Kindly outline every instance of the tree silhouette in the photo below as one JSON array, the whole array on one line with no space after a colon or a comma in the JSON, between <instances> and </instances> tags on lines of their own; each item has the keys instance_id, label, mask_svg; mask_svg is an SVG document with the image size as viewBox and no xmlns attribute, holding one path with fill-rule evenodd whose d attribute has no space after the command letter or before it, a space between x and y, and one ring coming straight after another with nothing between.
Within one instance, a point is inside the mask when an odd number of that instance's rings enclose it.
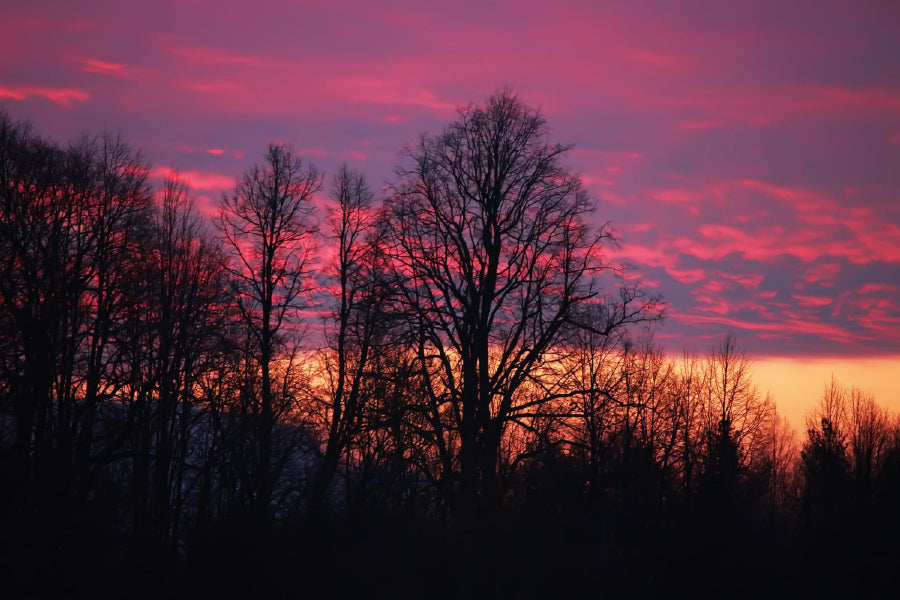
<instances>
[{"instance_id":1,"label":"tree silhouette","mask_svg":"<svg viewBox=\"0 0 900 600\"><path fill-rule=\"evenodd\" d=\"M844 431L846 412L845 391L833 378L826 386L819 407L807 417L807 439L801 452L802 465L805 482L803 505L805 516L812 524L833 523L847 511L850 494L850 463L847 456L846 437Z\"/></svg>"},{"instance_id":2,"label":"tree silhouette","mask_svg":"<svg viewBox=\"0 0 900 600\"><path fill-rule=\"evenodd\" d=\"M129 421L134 434L131 443L134 454L133 484L136 530L151 537L161 549L170 549L177 538L180 508L185 502L185 483L191 476L188 472L190 450L200 406L195 394L199 379L211 367L220 348L219 339L226 315L227 284L221 247L212 237L194 208L187 183L174 176L165 181L158 195L152 234L145 245L135 292L131 296L131 312L126 315L127 343L121 352L134 367L131 379L134 385Z\"/></svg>"},{"instance_id":3,"label":"tree silhouette","mask_svg":"<svg viewBox=\"0 0 900 600\"><path fill-rule=\"evenodd\" d=\"M848 398L848 443L856 489L857 501L864 505L871 503L874 499L873 483L882 464L884 453L887 447L890 433L888 412L876 403L872 394L855 387L850 390Z\"/></svg>"},{"instance_id":4,"label":"tree silhouette","mask_svg":"<svg viewBox=\"0 0 900 600\"><path fill-rule=\"evenodd\" d=\"M18 358L5 375L13 384L16 437L10 457L15 491L24 517L36 516L54 527L88 495L95 472L108 452L99 452L95 445L98 411L115 396L121 381L113 376L122 369L118 342L138 254L147 237L151 212L150 192L146 183L148 168L140 155L115 135L87 136L65 149L41 140L28 127L15 124L4 114L0 114L0 178L3 182L0 209L2 271L0 275L0 296Z\"/></svg>"},{"instance_id":5,"label":"tree silhouette","mask_svg":"<svg viewBox=\"0 0 900 600\"><path fill-rule=\"evenodd\" d=\"M607 336L625 325L658 317L657 299L645 297L638 288L619 286L618 293L603 295L600 277L619 268L603 256L604 246L615 241L609 227L591 228L584 217L594 209L579 178L561 163L569 147L548 142L545 118L506 90L489 97L483 106L470 105L460 109L458 119L437 135L424 137L404 150L405 164L399 167L387 207L393 269L401 284L403 304L409 312L411 330L419 337L421 366L434 408L433 425L451 434L437 433L459 469L460 500L470 508L480 503L490 507L498 498L497 466L501 442L509 422L551 400L548 396L522 400L518 392L535 377L548 358L548 352L574 328L591 328ZM601 319L588 322L580 308L592 302L605 308Z\"/></svg>"},{"instance_id":6,"label":"tree silhouette","mask_svg":"<svg viewBox=\"0 0 900 600\"><path fill-rule=\"evenodd\" d=\"M296 311L301 305L305 293L316 226L313 220L312 198L321 187L322 177L312 165L305 165L289 146L271 144L265 155L264 164L254 166L238 180L233 193L224 195L217 225L233 259L228 269L232 277L240 317L248 332L249 357L259 368L259 398L247 397L255 424L255 452L250 494L253 514L261 517L266 512L274 484L273 467L273 430L276 419L277 399L273 379L273 365L277 350L285 343L282 335L290 324L296 324Z\"/></svg>"},{"instance_id":7,"label":"tree silhouette","mask_svg":"<svg viewBox=\"0 0 900 600\"><path fill-rule=\"evenodd\" d=\"M321 462L307 494L311 519L315 521L327 490L337 472L339 460L358 433L372 397L373 357L384 343L387 320L386 306L388 300L381 258L381 241L375 226L376 216L373 194L362 175L354 172L345 165L333 177L331 195L334 205L326 219L327 233L335 239L337 255L327 269L329 279L326 283L333 296L334 312L329 322L328 337L331 347L322 353L324 370L321 384L312 389L312 401L323 423L324 448Z\"/></svg>"},{"instance_id":8,"label":"tree silhouette","mask_svg":"<svg viewBox=\"0 0 900 600\"><path fill-rule=\"evenodd\" d=\"M749 357L737 350L734 337L729 334L720 345L713 349L707 360L705 377L706 415L705 433L706 450L702 485L716 506L727 507L738 492L739 485L747 483L749 478L759 474L768 464L768 434L774 418L774 405L771 396L762 396L753 382Z\"/></svg>"}]
</instances>

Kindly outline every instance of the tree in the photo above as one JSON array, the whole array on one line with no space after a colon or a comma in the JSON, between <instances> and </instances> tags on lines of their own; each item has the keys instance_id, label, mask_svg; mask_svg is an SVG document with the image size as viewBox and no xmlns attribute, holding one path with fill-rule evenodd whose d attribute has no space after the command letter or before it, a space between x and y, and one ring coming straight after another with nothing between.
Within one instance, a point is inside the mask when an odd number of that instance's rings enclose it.
<instances>
[{"instance_id":1,"label":"tree","mask_svg":"<svg viewBox=\"0 0 900 600\"><path fill-rule=\"evenodd\" d=\"M28 125L14 122L5 112L0 112L0 257L0 308L4 317L3 337L9 345L3 376L10 393L15 436L9 451L3 453L3 473L8 476L4 491L4 500L27 516L36 503L35 444L49 436L47 420L58 363L60 339L68 303L71 299L72 280L80 281L79 274L70 272L68 257L70 232L65 220L73 213L71 195L64 192L62 174L65 156L61 150L38 137ZM74 296L81 292L81 286L77 286Z\"/></svg>"},{"instance_id":2,"label":"tree","mask_svg":"<svg viewBox=\"0 0 900 600\"><path fill-rule=\"evenodd\" d=\"M848 424L849 445L858 501L865 505L873 500L873 483L879 469L890 438L890 422L888 412L877 404L873 395L854 386L848 393Z\"/></svg>"},{"instance_id":3,"label":"tree","mask_svg":"<svg viewBox=\"0 0 900 600\"><path fill-rule=\"evenodd\" d=\"M327 219L328 232L335 241L337 254L329 268L329 289L333 296L334 310L326 333L331 346L323 352L324 383L312 391L313 403L320 413L325 443L322 460L307 496L311 516L315 517L337 470L339 460L359 430L370 394L373 358L386 333L386 282L380 267L381 243L375 225L374 196L363 175L353 172L344 164L332 180L331 198L334 202Z\"/></svg>"},{"instance_id":4,"label":"tree","mask_svg":"<svg viewBox=\"0 0 900 600\"><path fill-rule=\"evenodd\" d=\"M571 387L576 393L571 403L577 418L561 420L560 424L564 437L575 453L582 457L582 468L585 474L591 496L597 498L603 486L603 477L608 474L609 466L611 435L618 421L616 401L617 391L622 385L624 378L626 357L619 339L586 329L576 332L573 357L575 367L570 371Z\"/></svg>"},{"instance_id":5,"label":"tree","mask_svg":"<svg viewBox=\"0 0 900 600\"><path fill-rule=\"evenodd\" d=\"M12 382L16 437L10 456L13 486L25 511L39 514L49 523L80 504L88 495L95 469L114 444L106 442L103 454L95 448L98 410L116 395L121 353L117 351L128 289L133 285L136 258L147 235L146 223L150 220L150 194L146 182L148 167L140 155L115 135L86 136L65 149L40 139L28 127L13 123L4 113L0 115L0 306L16 356L3 376Z\"/></svg>"},{"instance_id":6,"label":"tree","mask_svg":"<svg viewBox=\"0 0 900 600\"><path fill-rule=\"evenodd\" d=\"M153 207L151 191L147 183L149 167L140 154L131 148L118 136L105 134L92 138L88 137L69 151L89 174L84 208L85 220L76 228L80 235L85 236L88 252L83 264L86 287L72 324L71 338L80 340L80 377L71 383L79 413L83 414L83 424L79 433L76 458L79 464L82 497L89 494L95 423L106 401L117 397L126 380L128 367L123 364L126 321L137 316L131 311L142 265L142 253L152 236ZM111 454L114 444L106 443L101 455L104 461Z\"/></svg>"},{"instance_id":7,"label":"tree","mask_svg":"<svg viewBox=\"0 0 900 600\"><path fill-rule=\"evenodd\" d=\"M135 529L142 534L149 532L160 548L169 549L175 540L185 481L191 477L187 472L191 438L200 408L195 401L195 391L202 374L215 363L215 355L221 351L219 340L224 324L227 285L221 248L197 215L186 182L174 176L166 180L158 194L151 236L146 242L139 278L125 322L128 335L123 353L134 367L132 378L134 384L128 429L132 431L134 516Z\"/></svg>"},{"instance_id":8,"label":"tree","mask_svg":"<svg viewBox=\"0 0 900 600\"><path fill-rule=\"evenodd\" d=\"M770 510L778 514L787 515L795 506L798 496L797 482L798 478L797 462L798 446L796 440L796 435L787 418L776 414L770 428L768 477L769 481L769 496L768 503Z\"/></svg>"},{"instance_id":9,"label":"tree","mask_svg":"<svg viewBox=\"0 0 900 600\"><path fill-rule=\"evenodd\" d=\"M751 363L747 355L737 350L734 337L729 334L722 343L711 351L705 365L705 416L706 454L702 483L709 498L722 507L730 503L740 483L748 483L748 476L759 475L768 461L768 433L774 417L774 403L770 395L762 396L752 380Z\"/></svg>"},{"instance_id":10,"label":"tree","mask_svg":"<svg viewBox=\"0 0 900 600\"><path fill-rule=\"evenodd\" d=\"M805 481L803 507L806 518L813 522L833 523L844 515L848 505L850 494L850 462L847 456L846 436L844 430L847 417L847 407L846 390L833 377L826 385L819 406L807 416L807 439L801 452L802 468Z\"/></svg>"},{"instance_id":11,"label":"tree","mask_svg":"<svg viewBox=\"0 0 900 600\"><path fill-rule=\"evenodd\" d=\"M672 422L673 436L676 440L674 450L677 457L677 468L682 496L688 501L691 500L696 490L698 477L701 468L705 411L704 399L702 391L705 383L704 366L696 355L685 353L678 363L677 370L670 393L670 400L675 416Z\"/></svg>"},{"instance_id":12,"label":"tree","mask_svg":"<svg viewBox=\"0 0 900 600\"><path fill-rule=\"evenodd\" d=\"M616 240L609 226L591 227L586 218L595 210L579 178L562 164L569 147L549 142L545 118L507 90L491 95L483 106L471 105L460 109L458 119L437 135L425 136L403 150L404 164L398 168L386 209L393 271L400 283L403 306L409 311L411 332L419 339L419 361L434 411L433 426L442 430L435 434L457 465L462 503L468 507L493 505L499 497L497 475L499 450L506 426L518 416L539 410L552 397L519 397L524 385L536 381L543 366L572 330L590 328L606 336L634 322L658 318L660 312L658 299L616 281L617 293L603 295L601 276L617 273L621 268L604 257L603 249ZM588 320L581 309L592 303L603 308L600 319Z\"/></svg>"},{"instance_id":13,"label":"tree","mask_svg":"<svg viewBox=\"0 0 900 600\"><path fill-rule=\"evenodd\" d=\"M839 501L847 499L841 496L846 491L839 482L844 475L850 477L855 485L855 499L861 508L867 508L874 500L873 483L881 467L890 438L890 419L886 410L877 404L872 394L854 386L849 389L833 378L827 383L819 406L807 419L808 437L804 457L807 477L807 492L810 497L821 496L823 506L827 505L829 509ZM846 467L846 473L839 474L840 468Z\"/></svg>"},{"instance_id":14,"label":"tree","mask_svg":"<svg viewBox=\"0 0 900 600\"><path fill-rule=\"evenodd\" d=\"M285 398L276 398L273 382L273 362L286 334L297 333L290 328L297 323L297 309L302 307L316 230L311 201L322 185L322 177L314 166L304 164L291 148L271 143L265 155L265 163L251 168L237 181L234 193L224 194L217 225L232 256L231 274L240 317L247 330L254 355L250 361L259 367L259 398L248 398L255 423L256 447L251 495L252 508L258 517L265 513L274 486L273 467L273 430L276 418L276 400L283 407Z\"/></svg>"}]
</instances>

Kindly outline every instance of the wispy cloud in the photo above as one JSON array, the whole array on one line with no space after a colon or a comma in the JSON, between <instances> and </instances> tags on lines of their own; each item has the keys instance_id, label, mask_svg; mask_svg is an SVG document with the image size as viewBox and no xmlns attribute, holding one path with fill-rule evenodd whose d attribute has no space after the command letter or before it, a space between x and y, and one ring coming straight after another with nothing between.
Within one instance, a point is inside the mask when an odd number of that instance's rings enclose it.
<instances>
[{"instance_id":1,"label":"wispy cloud","mask_svg":"<svg viewBox=\"0 0 900 600\"><path fill-rule=\"evenodd\" d=\"M83 72L100 74L123 78L131 74L127 66L123 63L112 62L93 59L82 58L75 61L79 66L79 70Z\"/></svg>"},{"instance_id":2,"label":"wispy cloud","mask_svg":"<svg viewBox=\"0 0 900 600\"><path fill-rule=\"evenodd\" d=\"M62 107L69 107L76 103L85 102L91 99L91 95L84 91L76 89L45 86L0 86L0 99L10 99L18 101L23 101L33 97L43 98L49 100Z\"/></svg>"},{"instance_id":3,"label":"wispy cloud","mask_svg":"<svg viewBox=\"0 0 900 600\"><path fill-rule=\"evenodd\" d=\"M163 179L177 175L181 179L187 182L193 190L214 191L225 191L233 189L235 184L235 177L220 173L191 170L186 170L182 171L162 166L153 168L150 174L151 178Z\"/></svg>"}]
</instances>

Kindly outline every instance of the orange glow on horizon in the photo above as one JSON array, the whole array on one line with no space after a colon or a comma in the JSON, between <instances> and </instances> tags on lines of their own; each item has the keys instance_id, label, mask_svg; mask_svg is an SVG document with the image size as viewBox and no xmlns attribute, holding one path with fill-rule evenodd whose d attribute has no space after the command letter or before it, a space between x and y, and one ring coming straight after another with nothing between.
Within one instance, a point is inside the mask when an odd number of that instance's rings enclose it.
<instances>
[{"instance_id":1,"label":"orange glow on horizon","mask_svg":"<svg viewBox=\"0 0 900 600\"><path fill-rule=\"evenodd\" d=\"M806 428L805 422L806 414L819 403L826 383L833 377L847 387L856 387L872 393L877 403L894 413L900 413L900 391L895 382L896 372L900 365L900 355L872 357L812 357L808 356L782 357L755 357L753 364L754 380L762 393L771 392L775 399L778 413L786 417L798 435L798 439L802 439Z\"/></svg>"}]
</instances>

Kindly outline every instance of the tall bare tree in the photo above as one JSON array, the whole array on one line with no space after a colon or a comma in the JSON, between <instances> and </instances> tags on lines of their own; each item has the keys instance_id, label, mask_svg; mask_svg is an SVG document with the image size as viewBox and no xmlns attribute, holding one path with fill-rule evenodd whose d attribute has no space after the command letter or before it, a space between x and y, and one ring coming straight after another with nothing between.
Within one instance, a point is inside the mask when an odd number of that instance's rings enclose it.
<instances>
[{"instance_id":1,"label":"tall bare tree","mask_svg":"<svg viewBox=\"0 0 900 600\"><path fill-rule=\"evenodd\" d=\"M704 485L716 503L726 504L737 490L737 485L768 463L768 435L774 416L774 401L771 396L761 394L752 378L752 363L747 355L737 349L735 338L729 333L720 345L713 348L706 361L704 382L706 451L704 470Z\"/></svg>"},{"instance_id":2,"label":"tall bare tree","mask_svg":"<svg viewBox=\"0 0 900 600\"><path fill-rule=\"evenodd\" d=\"M864 504L873 500L873 482L881 465L884 453L888 445L890 436L890 420L888 412L876 402L873 394L854 386L848 393L848 416L847 433L858 500Z\"/></svg>"},{"instance_id":3,"label":"tall bare tree","mask_svg":"<svg viewBox=\"0 0 900 600\"><path fill-rule=\"evenodd\" d=\"M116 343L137 251L145 238L150 214L150 194L146 182L148 167L139 154L114 135L87 136L65 149L40 139L28 127L13 123L5 114L0 114L0 263L0 309L11 329L7 334L18 350L6 376L13 384L16 437L10 457L16 493L26 500L27 511L59 513L70 510L86 497L98 462L95 443L98 410L116 392L111 376L119 367Z\"/></svg>"},{"instance_id":4,"label":"tall bare tree","mask_svg":"<svg viewBox=\"0 0 900 600\"><path fill-rule=\"evenodd\" d=\"M327 287L332 297L333 313L327 322L326 336L330 346L323 351L324 368L321 383L312 390L313 405L317 408L324 440L323 457L309 491L308 503L311 515L315 516L336 473L339 460L360 428L372 386L372 359L385 335L387 297L380 240L376 227L374 196L363 175L355 172L344 165L334 176L331 187L332 206L326 219L327 233L335 242L336 255L328 267Z\"/></svg>"},{"instance_id":5,"label":"tall bare tree","mask_svg":"<svg viewBox=\"0 0 900 600\"><path fill-rule=\"evenodd\" d=\"M147 528L160 548L169 548L176 537L184 499L191 438L201 408L195 400L195 391L204 372L211 369L221 348L219 342L224 323L227 285L221 248L195 210L187 183L176 176L166 180L157 196L157 208L150 238L145 249L141 281L134 303L134 312L127 315L132 335L127 352L138 371L133 379L141 389L136 391L142 410L132 410L135 454L134 483L136 528Z\"/></svg>"},{"instance_id":6,"label":"tall bare tree","mask_svg":"<svg viewBox=\"0 0 900 600\"><path fill-rule=\"evenodd\" d=\"M820 402L806 417L807 435L801 454L802 468L804 479L803 511L808 523L829 522L843 517L850 503L851 491L851 465L847 453L846 427L848 419L847 390L833 376L826 384Z\"/></svg>"},{"instance_id":7,"label":"tall bare tree","mask_svg":"<svg viewBox=\"0 0 900 600\"><path fill-rule=\"evenodd\" d=\"M256 423L256 449L251 500L254 512L258 515L265 513L274 484L272 452L277 403L286 399L275 397L273 381L273 362L286 334L296 333L297 313L307 292L311 256L314 246L316 227L313 217L312 197L322 186L322 177L314 166L303 163L289 146L271 144L265 154L264 164L254 166L238 179L234 192L224 195L217 224L232 259L229 269L233 279L239 313L255 346L252 362L258 367L260 380L259 398L249 398Z\"/></svg>"},{"instance_id":8,"label":"tall bare tree","mask_svg":"<svg viewBox=\"0 0 900 600\"><path fill-rule=\"evenodd\" d=\"M549 142L545 118L507 90L490 96L484 105L470 105L459 110L458 118L438 135L421 137L417 143L406 148L387 205L394 272L402 280L403 300L412 317L412 329L421 339L421 371L427 375L436 415L452 433L449 445L458 464L463 503L490 505L496 501L498 453L506 426L517 413L531 409L550 398L520 398L519 392L540 370L550 350L561 343L570 328L590 328L607 335L626 325L659 316L657 299L646 297L640 289L619 284L616 293L605 294L599 280L620 268L603 255L604 248L615 240L608 226L591 227L587 218L595 209L578 176L564 167L563 160L570 147ZM580 308L594 302L605 309L600 320L583 320Z\"/></svg>"},{"instance_id":9,"label":"tall bare tree","mask_svg":"<svg viewBox=\"0 0 900 600\"><path fill-rule=\"evenodd\" d=\"M838 439L843 447L843 456L848 462L849 473L855 484L856 500L864 505L873 500L873 482L881 465L884 453L889 443L891 426L889 413L878 404L872 394L855 386L848 388L833 377L826 384L819 404L807 417L808 438L806 451L810 458L812 450L830 449L824 442ZM831 445L837 447L836 442Z\"/></svg>"}]
</instances>

